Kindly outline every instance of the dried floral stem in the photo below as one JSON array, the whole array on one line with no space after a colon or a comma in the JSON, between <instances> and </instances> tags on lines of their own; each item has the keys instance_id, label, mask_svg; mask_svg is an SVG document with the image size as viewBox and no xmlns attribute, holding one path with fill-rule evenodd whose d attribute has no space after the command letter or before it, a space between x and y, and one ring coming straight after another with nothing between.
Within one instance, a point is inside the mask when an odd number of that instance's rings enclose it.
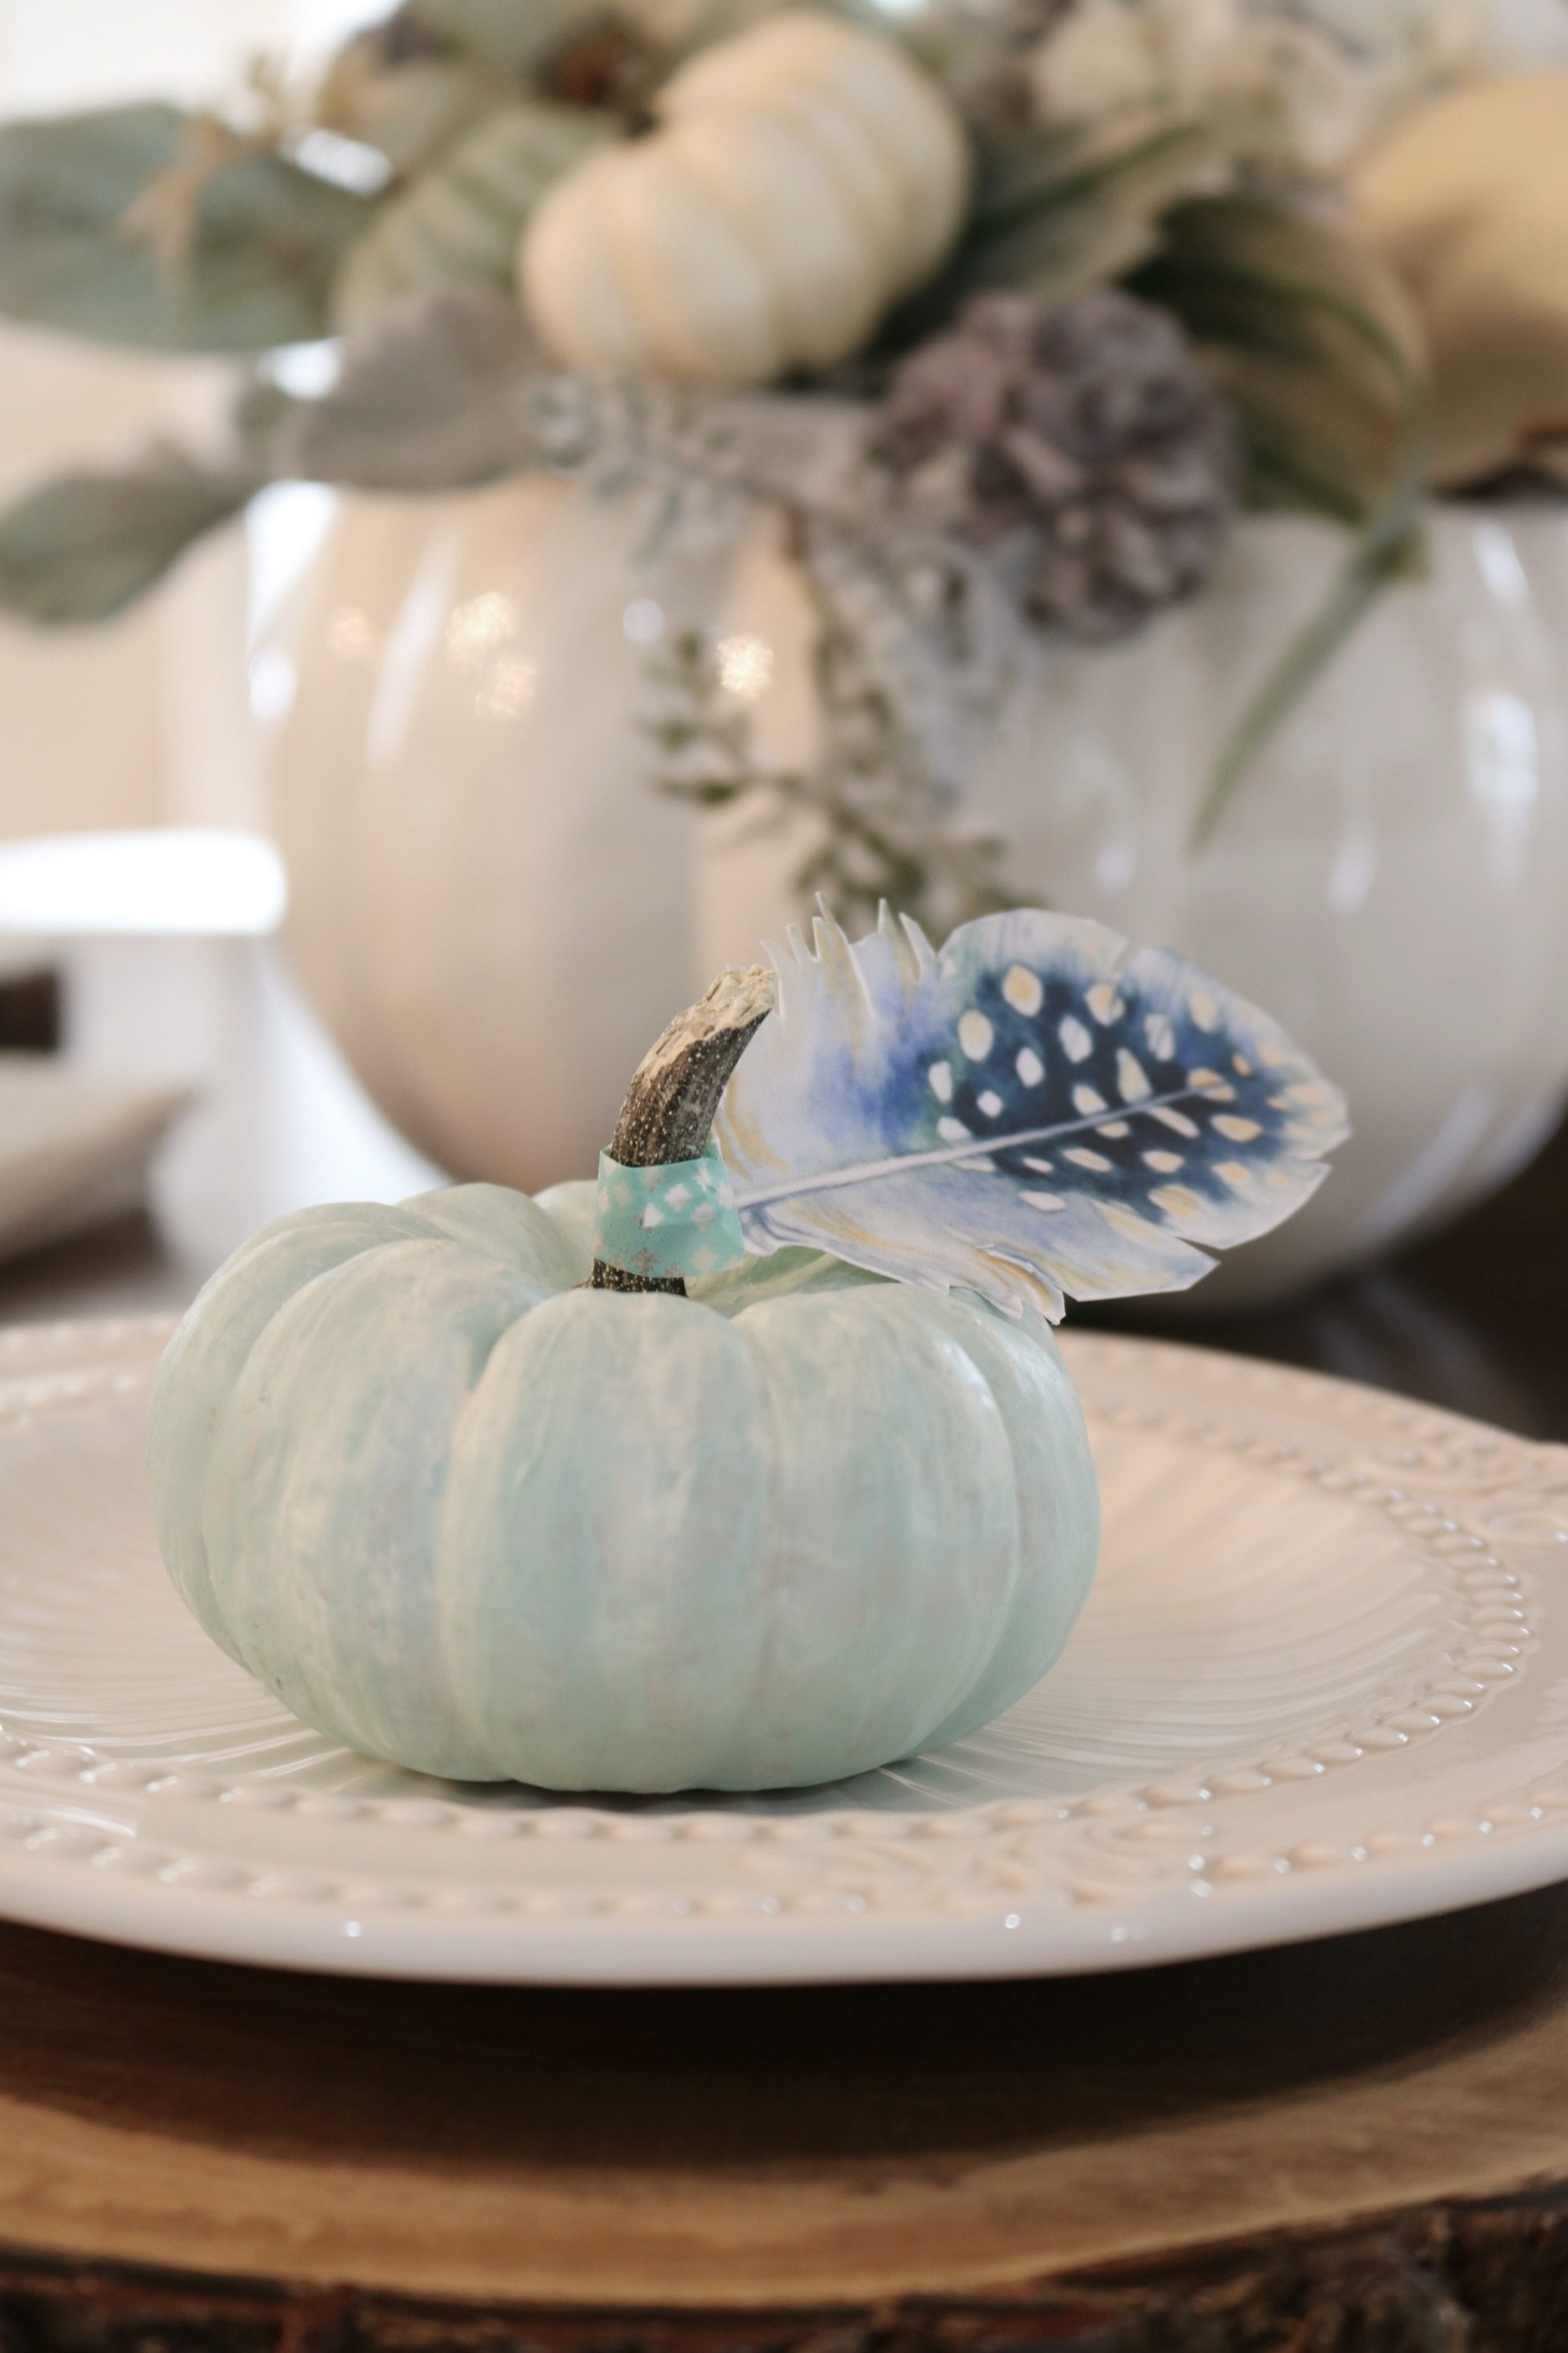
<instances>
[{"instance_id":1,"label":"dried floral stem","mask_svg":"<svg viewBox=\"0 0 1568 2353\"><path fill-rule=\"evenodd\" d=\"M752 804L764 832L803 819L816 837L793 879L804 908L821 896L842 923L872 922L882 901L898 905L941 935L954 924L1012 902L1000 881L1001 842L952 823L952 793L855 619L847 614L831 554L844 554L817 520L795 509L786 514L786 548L816 624L809 662L823 738L816 758L803 766L765 765L753 754L752 714L728 697L715 655L700 631L685 630L653 670L667 704L650 729L665 757L658 788L702 809Z\"/></svg>"},{"instance_id":2,"label":"dried floral stem","mask_svg":"<svg viewBox=\"0 0 1568 2353\"><path fill-rule=\"evenodd\" d=\"M729 703L711 649L699 632L684 631L654 672L669 702L652 731L666 758L657 788L700 808L716 809L749 802L758 808L758 830L777 830L797 817L815 826L818 838L792 879L804 908L820 894L841 923L873 920L881 900L896 904L941 934L954 923L1012 902L996 877L1003 846L992 837L963 833L900 783L898 728L883 692L853 678L859 652L840 622L824 630L813 653L813 669L827 744L822 757L809 768L764 766L752 755L751 715Z\"/></svg>"},{"instance_id":3,"label":"dried floral stem","mask_svg":"<svg viewBox=\"0 0 1568 2353\"><path fill-rule=\"evenodd\" d=\"M1418 513L1412 508L1392 511L1381 528L1374 528L1359 539L1321 604L1285 649L1224 740L1190 830L1189 849L1195 856L1209 846L1237 788L1267 746L1393 582L1418 572L1423 554Z\"/></svg>"},{"instance_id":4,"label":"dried floral stem","mask_svg":"<svg viewBox=\"0 0 1568 2353\"><path fill-rule=\"evenodd\" d=\"M721 1097L741 1055L775 1001L776 978L769 967L726 968L700 1001L675 1018L639 1064L624 1103L609 1150L621 1166L655 1166L700 1157L706 1148ZM643 1276L596 1259L588 1287L626 1292L658 1292L685 1296L683 1278Z\"/></svg>"}]
</instances>

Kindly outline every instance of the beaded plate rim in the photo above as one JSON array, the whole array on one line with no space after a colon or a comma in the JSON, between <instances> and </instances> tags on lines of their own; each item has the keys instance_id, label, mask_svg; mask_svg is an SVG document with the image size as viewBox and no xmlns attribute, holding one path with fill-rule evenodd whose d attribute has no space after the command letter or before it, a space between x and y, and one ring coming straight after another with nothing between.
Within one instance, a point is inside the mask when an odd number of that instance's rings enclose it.
<instances>
[{"instance_id":1,"label":"beaded plate rim","mask_svg":"<svg viewBox=\"0 0 1568 2353\"><path fill-rule=\"evenodd\" d=\"M531 1815L436 1793L436 1785L351 1799L98 1755L83 1742L19 1734L0 1717L0 1915L166 1950L363 1974L587 1983L728 1983L1049 1973L1140 1965L1383 1925L1518 1892L1568 1874L1568 1585L1552 1570L1568 1566L1568 1449L1533 1443L1383 1391L1167 1341L1069 1332L1065 1344L1091 1413L1322 1491L1388 1521L1457 1596L1468 1646L1399 1706L1314 1740L1157 1780L1119 1781L1068 1800L1010 1799L894 1816L841 1804L772 1816L739 1801L628 1810L567 1802ZM32 1421L78 1416L90 1448L94 1415L139 1396L174 1318L141 1316L0 1331L0 1439ZM1440 1760L1445 1732L1467 1725L1476 1753L1439 1806L1411 1805L1425 1751ZM455 1853L522 1858L531 1844L552 1849L547 1883L454 1866ZM1367 1779L1356 1827L1311 1835L1319 1788L1352 1792ZM275 1856L241 1852L240 1818ZM314 1850L331 1842L349 1863L322 1869Z\"/></svg>"}]
</instances>

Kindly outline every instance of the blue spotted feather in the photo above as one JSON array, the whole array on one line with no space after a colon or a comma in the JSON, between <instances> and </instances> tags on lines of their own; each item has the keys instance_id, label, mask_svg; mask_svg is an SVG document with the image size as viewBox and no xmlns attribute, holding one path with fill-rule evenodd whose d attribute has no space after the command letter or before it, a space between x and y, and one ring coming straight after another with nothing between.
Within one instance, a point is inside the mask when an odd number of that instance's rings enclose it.
<instances>
[{"instance_id":1,"label":"blue spotted feather","mask_svg":"<svg viewBox=\"0 0 1568 2353\"><path fill-rule=\"evenodd\" d=\"M1322 1156L1347 1134L1343 1099L1270 1018L1175 955L1131 946L1102 924L1033 910L988 916L957 929L939 955L911 921L884 912L877 932L855 944L827 918L769 953L778 977L778 999L731 1077L714 1130L735 1187L747 1249L758 1254L803 1244L909 1283L972 1289L1011 1314L1027 1305L1056 1320L1068 1294L1084 1300L1186 1288L1213 1265L1207 1253L1266 1233L1306 1202L1326 1173Z\"/></svg>"}]
</instances>

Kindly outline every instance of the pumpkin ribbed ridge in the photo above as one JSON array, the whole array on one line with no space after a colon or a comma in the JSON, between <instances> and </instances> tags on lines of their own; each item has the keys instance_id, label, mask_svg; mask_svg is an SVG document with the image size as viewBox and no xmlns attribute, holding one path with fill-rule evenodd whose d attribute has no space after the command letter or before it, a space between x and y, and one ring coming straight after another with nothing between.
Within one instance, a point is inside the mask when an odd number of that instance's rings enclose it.
<instances>
[{"instance_id":1,"label":"pumpkin ribbed ridge","mask_svg":"<svg viewBox=\"0 0 1568 2353\"><path fill-rule=\"evenodd\" d=\"M796 367L826 367L861 347L889 304L936 269L957 235L971 177L967 137L947 96L894 42L807 11L789 11L700 52L676 73L658 100L662 128L595 154L554 182L531 214L520 242L517 276L526 309L557 356L570 364L732 386L765 383Z\"/></svg>"},{"instance_id":2,"label":"pumpkin ribbed ridge","mask_svg":"<svg viewBox=\"0 0 1568 2353\"><path fill-rule=\"evenodd\" d=\"M203 1292L162 1367L153 1395L149 1461L157 1526L174 1581L210 1633L308 1723L364 1752L430 1773L578 1789L761 1788L840 1778L973 1729L1029 1688L1058 1652L1089 1587L1097 1539L1097 1500L1080 1413L1047 1327L1005 1320L968 1296L920 1293L795 1250L696 1285L691 1300L584 1289L593 1187L560 1187L542 1200L474 1185L388 1208L366 1205L301 1212L258 1237Z\"/></svg>"}]
</instances>

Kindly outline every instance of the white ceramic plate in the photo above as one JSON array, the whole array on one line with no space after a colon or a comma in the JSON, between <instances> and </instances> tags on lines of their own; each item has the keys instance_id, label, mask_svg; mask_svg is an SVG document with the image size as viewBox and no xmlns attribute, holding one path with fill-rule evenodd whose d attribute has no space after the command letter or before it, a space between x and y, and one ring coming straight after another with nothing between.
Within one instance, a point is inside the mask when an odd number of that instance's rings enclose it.
<instances>
[{"instance_id":1,"label":"white ceramic plate","mask_svg":"<svg viewBox=\"0 0 1568 2353\"><path fill-rule=\"evenodd\" d=\"M1373 1391L1173 1345L1069 1335L1069 1357L1089 1409L1107 1511L1098 1588L1062 1662L1032 1695L981 1736L857 1782L776 1798L567 1802L522 1789L448 1786L370 1764L307 1731L210 1645L166 1585L150 1528L140 1461L145 1389L168 1323L139 1319L0 1334L0 1914L178 1952L345 1971L437 1978L647 1984L981 1976L1109 1968L1322 1935L1464 1905L1568 1875L1568 1450L1541 1447Z\"/></svg>"}]
</instances>

